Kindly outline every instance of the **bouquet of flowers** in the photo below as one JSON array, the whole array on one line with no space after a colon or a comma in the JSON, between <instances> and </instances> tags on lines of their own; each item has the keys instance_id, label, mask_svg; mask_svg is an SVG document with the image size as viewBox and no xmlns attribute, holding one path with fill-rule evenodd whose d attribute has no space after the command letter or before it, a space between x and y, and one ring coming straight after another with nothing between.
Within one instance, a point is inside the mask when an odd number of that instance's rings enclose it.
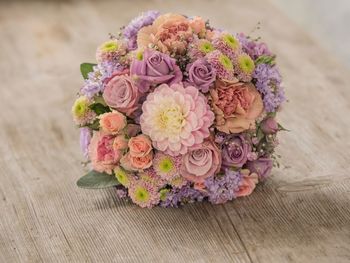
<instances>
[{"instance_id":1,"label":"bouquet of flowers","mask_svg":"<svg viewBox=\"0 0 350 263\"><path fill-rule=\"evenodd\" d=\"M161 14L155 11L148 11L133 20L116 35L110 35L110 39L99 46L96 53L97 64L81 63L81 71L85 81L72 108L73 117L81 132L80 141L83 153L93 169L77 181L78 186L88 188L116 187L118 197L131 199L138 206L150 208L156 206L169 207L191 202L207 200L214 204L221 204L239 197L250 195L258 183L265 180L273 167L277 164L275 150L278 143L276 133L284 128L277 123L275 117L285 99L280 73L275 63L275 56L265 44L242 33L234 34L213 27L200 17L189 17L178 14Z\"/></svg>"}]
</instances>

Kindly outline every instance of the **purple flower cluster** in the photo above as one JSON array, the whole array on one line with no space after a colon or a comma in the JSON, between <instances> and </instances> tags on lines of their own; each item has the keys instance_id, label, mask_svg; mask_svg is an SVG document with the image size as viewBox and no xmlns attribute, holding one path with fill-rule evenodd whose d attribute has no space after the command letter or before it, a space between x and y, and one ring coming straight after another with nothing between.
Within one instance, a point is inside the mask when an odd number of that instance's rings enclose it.
<instances>
[{"instance_id":1,"label":"purple flower cluster","mask_svg":"<svg viewBox=\"0 0 350 263\"><path fill-rule=\"evenodd\" d=\"M205 196L205 193L195 189L190 185L192 184L188 184L180 188L174 188L169 192L167 193L166 200L161 202L160 205L163 207L177 207L181 204L186 203L192 203L196 201L202 201Z\"/></svg>"},{"instance_id":2,"label":"purple flower cluster","mask_svg":"<svg viewBox=\"0 0 350 263\"><path fill-rule=\"evenodd\" d=\"M90 128L84 127L82 128L80 128L80 144L81 150L85 158L88 158L88 148L91 140L92 132Z\"/></svg>"},{"instance_id":3,"label":"purple flower cluster","mask_svg":"<svg viewBox=\"0 0 350 263\"><path fill-rule=\"evenodd\" d=\"M245 52L254 60L263 55L270 56L272 56L273 55L265 43L261 42L253 41L249 40L243 33L241 33L237 35L237 37L240 42L242 46L243 51Z\"/></svg>"},{"instance_id":4,"label":"purple flower cluster","mask_svg":"<svg viewBox=\"0 0 350 263\"><path fill-rule=\"evenodd\" d=\"M93 71L89 73L88 74L88 79L85 80L85 85L80 89L81 94L87 96L88 98L92 98L95 95L100 92L103 92L104 86L104 80L111 77L113 73L113 72L118 71L122 69L121 65L113 63L114 62L101 62L103 63L97 65L93 67Z\"/></svg>"},{"instance_id":5,"label":"purple flower cluster","mask_svg":"<svg viewBox=\"0 0 350 263\"><path fill-rule=\"evenodd\" d=\"M137 47L137 42L136 44L137 38L137 34L138 32L141 28L152 24L153 22L160 14L158 11L153 11L151 10L146 12L132 20L124 29L123 34L126 39L127 39L128 43L128 49L131 50L135 50Z\"/></svg>"},{"instance_id":6,"label":"purple flower cluster","mask_svg":"<svg viewBox=\"0 0 350 263\"><path fill-rule=\"evenodd\" d=\"M263 101L266 112L272 112L276 111L281 104L285 101L285 96L283 87L281 85L281 76L279 72L277 67L266 64L258 64L255 70L252 77L256 79L256 83L255 85L257 89L263 96Z\"/></svg>"},{"instance_id":7,"label":"purple flower cluster","mask_svg":"<svg viewBox=\"0 0 350 263\"><path fill-rule=\"evenodd\" d=\"M221 204L231 200L235 198L235 192L239 187L239 183L241 182L242 176L239 171L234 171L228 168L225 171L225 175L222 176L210 177L206 179L205 184L207 191L208 197L210 202L214 204Z\"/></svg>"}]
</instances>

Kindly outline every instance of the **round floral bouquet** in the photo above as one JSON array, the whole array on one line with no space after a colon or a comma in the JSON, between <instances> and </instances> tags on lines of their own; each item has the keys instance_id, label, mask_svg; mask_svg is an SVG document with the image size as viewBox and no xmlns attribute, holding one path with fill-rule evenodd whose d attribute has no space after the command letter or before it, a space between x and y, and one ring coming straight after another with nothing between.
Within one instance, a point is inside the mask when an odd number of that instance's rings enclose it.
<instances>
[{"instance_id":1,"label":"round floral bouquet","mask_svg":"<svg viewBox=\"0 0 350 263\"><path fill-rule=\"evenodd\" d=\"M200 17L189 17L171 13L162 15L155 11L148 11L133 20L116 35L110 35L110 39L97 48L96 56L97 64L81 63L81 71L85 81L72 108L73 117L81 132L80 142L84 154L92 168L88 174L79 179L78 186L88 188L116 187L116 193L119 197L131 199L137 205L149 208L158 205L165 207L206 200L214 204L221 204L233 199L251 194L258 183L266 179L277 162L274 150L278 143L276 133L284 128L275 121L275 116L285 98L278 69L275 63L275 56L264 43L243 34L233 34L214 28Z\"/></svg>"}]
</instances>

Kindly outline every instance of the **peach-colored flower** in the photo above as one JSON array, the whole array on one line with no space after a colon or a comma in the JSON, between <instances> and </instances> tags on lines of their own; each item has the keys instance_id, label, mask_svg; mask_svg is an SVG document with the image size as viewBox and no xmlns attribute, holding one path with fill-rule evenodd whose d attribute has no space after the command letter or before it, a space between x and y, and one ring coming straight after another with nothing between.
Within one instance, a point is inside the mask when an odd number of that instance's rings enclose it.
<instances>
[{"instance_id":1,"label":"peach-colored flower","mask_svg":"<svg viewBox=\"0 0 350 263\"><path fill-rule=\"evenodd\" d=\"M99 172L105 172L111 174L114 169L118 163L121 157L121 152L113 150L113 145L114 137L113 135L109 135L103 132L99 131L94 133L89 146L89 156L91 160L93 169Z\"/></svg>"},{"instance_id":2,"label":"peach-colored flower","mask_svg":"<svg viewBox=\"0 0 350 263\"><path fill-rule=\"evenodd\" d=\"M237 197L247 196L251 194L255 188L257 183L258 183L258 175L255 173L249 173L251 172L247 169L243 169L240 171L243 177L242 176L242 180L239 185L239 188L235 193Z\"/></svg>"},{"instance_id":3,"label":"peach-colored flower","mask_svg":"<svg viewBox=\"0 0 350 263\"><path fill-rule=\"evenodd\" d=\"M153 158L153 153L152 151L148 154L142 157L133 157L130 153L130 152L123 156L120 161L122 167L127 170L132 171L138 171L146 169L150 167L151 167Z\"/></svg>"},{"instance_id":4,"label":"peach-colored flower","mask_svg":"<svg viewBox=\"0 0 350 263\"><path fill-rule=\"evenodd\" d=\"M239 133L255 127L255 120L260 116L263 111L263 102L261 96L252 83L236 83L220 81L216 81L215 88L210 90L211 101L211 105L215 114L216 120L216 128L221 131L227 133Z\"/></svg>"},{"instance_id":5,"label":"peach-colored flower","mask_svg":"<svg viewBox=\"0 0 350 263\"><path fill-rule=\"evenodd\" d=\"M139 48L147 48L151 45L157 46L161 52L166 53L177 53L182 54L186 49L188 42L192 36L192 28L191 28L188 20L182 15L168 13L160 16L154 21L152 25L142 28L138 33L137 39L137 43Z\"/></svg>"},{"instance_id":6,"label":"peach-colored flower","mask_svg":"<svg viewBox=\"0 0 350 263\"><path fill-rule=\"evenodd\" d=\"M114 139L113 144L113 149L117 151L118 150L122 150L127 149L128 145L128 140L124 134L121 134L119 135Z\"/></svg>"},{"instance_id":7,"label":"peach-colored flower","mask_svg":"<svg viewBox=\"0 0 350 263\"><path fill-rule=\"evenodd\" d=\"M142 134L135 137L133 137L129 140L128 144L130 152L130 155L133 157L144 157L150 153L152 149L152 143L148 136Z\"/></svg>"},{"instance_id":8,"label":"peach-colored flower","mask_svg":"<svg viewBox=\"0 0 350 263\"><path fill-rule=\"evenodd\" d=\"M113 111L111 112L105 113L99 116L100 120L99 122L102 130L107 133L113 134L117 134L123 129L124 129L127 123L126 117L121 113L117 111Z\"/></svg>"},{"instance_id":9,"label":"peach-colored flower","mask_svg":"<svg viewBox=\"0 0 350 263\"><path fill-rule=\"evenodd\" d=\"M205 187L206 187L204 182L203 181L201 182L195 182L193 186L193 188L199 191L203 191L201 192L205 191Z\"/></svg>"},{"instance_id":10,"label":"peach-colored flower","mask_svg":"<svg viewBox=\"0 0 350 263\"><path fill-rule=\"evenodd\" d=\"M200 17L197 16L190 20L190 26L194 32L195 33L199 35L205 35L205 21Z\"/></svg>"}]
</instances>

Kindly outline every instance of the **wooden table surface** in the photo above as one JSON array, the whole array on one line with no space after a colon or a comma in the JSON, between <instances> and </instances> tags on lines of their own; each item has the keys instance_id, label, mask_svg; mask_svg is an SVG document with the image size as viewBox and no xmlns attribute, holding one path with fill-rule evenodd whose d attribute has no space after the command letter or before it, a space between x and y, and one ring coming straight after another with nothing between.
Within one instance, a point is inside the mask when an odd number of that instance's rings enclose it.
<instances>
[{"instance_id":1,"label":"wooden table surface","mask_svg":"<svg viewBox=\"0 0 350 263\"><path fill-rule=\"evenodd\" d=\"M226 1L67 1L6 1L0 3L0 211L0 262L258 262L350 262L350 73L305 33L268 2L256 0ZM82 84L79 71L79 62L93 61L96 46L138 13L149 8L208 17L215 26L249 33L260 20L263 28L256 34L263 37L277 54L289 100L280 116L280 121L293 132L281 134L278 152L282 155L282 168L274 170L270 181L258 187L254 194L227 204L214 206L207 203L189 205L179 209L142 209L117 198L114 189L92 191L79 189L74 184L84 171L78 143L78 131L71 120L70 111L76 92Z\"/></svg>"}]
</instances>

